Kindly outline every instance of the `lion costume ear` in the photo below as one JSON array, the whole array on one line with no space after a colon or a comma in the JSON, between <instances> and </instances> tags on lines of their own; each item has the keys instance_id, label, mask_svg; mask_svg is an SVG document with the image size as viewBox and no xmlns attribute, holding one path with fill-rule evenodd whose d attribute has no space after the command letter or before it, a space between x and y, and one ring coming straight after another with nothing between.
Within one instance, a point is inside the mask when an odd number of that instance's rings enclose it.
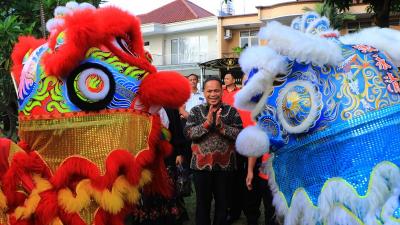
<instances>
[{"instance_id":1,"label":"lion costume ear","mask_svg":"<svg viewBox=\"0 0 400 225\"><path fill-rule=\"evenodd\" d=\"M43 39L37 39L31 36L22 36L18 38L18 41L14 47L12 53L11 57L12 59L12 67L11 69L13 77L17 85L18 86L20 82L20 78L22 69L25 61L35 49L42 45L47 41Z\"/></svg>"}]
</instances>

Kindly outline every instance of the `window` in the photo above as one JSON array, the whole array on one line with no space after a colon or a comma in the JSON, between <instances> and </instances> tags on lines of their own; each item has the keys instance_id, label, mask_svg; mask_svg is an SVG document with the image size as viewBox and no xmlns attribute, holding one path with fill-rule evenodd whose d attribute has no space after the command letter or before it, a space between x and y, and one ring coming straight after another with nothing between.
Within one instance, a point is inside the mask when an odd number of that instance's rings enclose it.
<instances>
[{"instance_id":1,"label":"window","mask_svg":"<svg viewBox=\"0 0 400 225\"><path fill-rule=\"evenodd\" d=\"M178 47L179 42L178 39L172 39L171 42L171 64L178 64L179 60L179 56L178 53L179 45Z\"/></svg>"},{"instance_id":2,"label":"window","mask_svg":"<svg viewBox=\"0 0 400 225\"><path fill-rule=\"evenodd\" d=\"M176 39L171 39L171 64L190 63L194 63L198 62L203 61L207 55L208 47L208 36L191 36L187 37L183 37Z\"/></svg>"},{"instance_id":3,"label":"window","mask_svg":"<svg viewBox=\"0 0 400 225\"><path fill-rule=\"evenodd\" d=\"M363 21L359 22L349 22L347 25L348 33L353 33L358 31L363 28L371 27L372 25L371 21Z\"/></svg>"},{"instance_id":4,"label":"window","mask_svg":"<svg viewBox=\"0 0 400 225\"><path fill-rule=\"evenodd\" d=\"M239 42L240 47L244 48L245 47L257 46L259 44L258 35L258 30L248 30L246 31L240 31L240 44Z\"/></svg>"},{"instance_id":5,"label":"window","mask_svg":"<svg viewBox=\"0 0 400 225\"><path fill-rule=\"evenodd\" d=\"M400 18L391 18L389 21L389 25L392 26L399 26L400 24Z\"/></svg>"},{"instance_id":6,"label":"window","mask_svg":"<svg viewBox=\"0 0 400 225\"><path fill-rule=\"evenodd\" d=\"M144 44L144 49L149 52L150 52L150 42L149 41L145 41Z\"/></svg>"}]
</instances>

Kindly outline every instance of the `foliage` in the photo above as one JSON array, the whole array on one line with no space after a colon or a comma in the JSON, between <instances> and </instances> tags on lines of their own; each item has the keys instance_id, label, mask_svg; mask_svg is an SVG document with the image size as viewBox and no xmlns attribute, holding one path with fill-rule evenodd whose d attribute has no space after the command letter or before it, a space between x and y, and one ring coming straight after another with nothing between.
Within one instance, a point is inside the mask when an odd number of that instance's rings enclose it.
<instances>
[{"instance_id":1,"label":"foliage","mask_svg":"<svg viewBox=\"0 0 400 225\"><path fill-rule=\"evenodd\" d=\"M399 12L400 10L400 0L364 0L361 2L368 4L369 4L367 10L369 13L373 13L373 18L374 22L377 26L384 27L388 27L389 25L389 17L391 12ZM352 0L325 0L325 4L326 3L334 7L337 7L340 11L348 10L350 6L354 1ZM358 1L356 2L360 2L362 1Z\"/></svg>"},{"instance_id":2,"label":"foliage","mask_svg":"<svg viewBox=\"0 0 400 225\"><path fill-rule=\"evenodd\" d=\"M344 28L344 23L345 21L354 20L356 19L356 16L347 12L343 11L340 11L335 7L331 5L324 3L322 4L320 3L315 5L315 9L311 9L307 7L303 8L304 11L314 11L321 15L326 17L330 20L331 26L332 27L339 30L343 28Z\"/></svg>"},{"instance_id":3,"label":"foliage","mask_svg":"<svg viewBox=\"0 0 400 225\"><path fill-rule=\"evenodd\" d=\"M237 54L238 55L239 55L244 51L242 50L246 49L239 46L232 48L233 52Z\"/></svg>"},{"instance_id":4,"label":"foliage","mask_svg":"<svg viewBox=\"0 0 400 225\"><path fill-rule=\"evenodd\" d=\"M9 71L10 71L11 61L10 57L12 49L19 36L24 35L32 35L38 37L42 37L45 32L42 27L45 27L44 22L53 17L53 12L57 5L65 5L69 0L2 0L0 3L0 131L6 131L6 136L14 136L16 119L16 97ZM85 1L97 6L103 1L99 0L93 0L91 1ZM80 0L79 2L84 2Z\"/></svg>"}]
</instances>

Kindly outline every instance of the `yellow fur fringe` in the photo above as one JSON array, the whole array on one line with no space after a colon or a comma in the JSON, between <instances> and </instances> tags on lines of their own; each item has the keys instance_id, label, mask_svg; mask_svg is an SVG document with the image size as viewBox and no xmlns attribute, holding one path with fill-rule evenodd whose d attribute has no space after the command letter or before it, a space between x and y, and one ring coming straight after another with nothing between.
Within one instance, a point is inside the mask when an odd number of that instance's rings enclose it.
<instances>
[{"instance_id":1,"label":"yellow fur fringe","mask_svg":"<svg viewBox=\"0 0 400 225\"><path fill-rule=\"evenodd\" d=\"M151 181L151 172L147 170L143 170L141 174L141 178L138 185L133 187L124 176L119 176L115 181L110 192L108 189L104 190L97 190L91 186L90 180L86 179L79 182L76 188L76 195L75 198L71 190L67 188L63 189L58 192L58 201L61 207L68 213L79 213L83 209L89 205L91 196L96 201L98 205L106 211L112 214L116 214L120 212L126 202L133 204L139 202L140 194L139 190L146 184Z\"/></svg>"},{"instance_id":2,"label":"yellow fur fringe","mask_svg":"<svg viewBox=\"0 0 400 225\"><path fill-rule=\"evenodd\" d=\"M36 185L36 188L34 188L29 196L25 201L24 206L17 207L14 212L16 219L26 219L30 217L35 211L38 204L40 200L41 199L39 194L44 191L48 190L52 188L52 186L49 181L43 178L36 174L33 174L33 179Z\"/></svg>"}]
</instances>

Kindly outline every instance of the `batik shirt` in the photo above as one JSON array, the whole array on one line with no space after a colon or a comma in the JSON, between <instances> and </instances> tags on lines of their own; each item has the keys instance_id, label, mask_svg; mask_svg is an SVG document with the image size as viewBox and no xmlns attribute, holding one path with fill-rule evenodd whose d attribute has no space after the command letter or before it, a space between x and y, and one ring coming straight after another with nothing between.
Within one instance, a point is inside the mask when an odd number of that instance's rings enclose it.
<instances>
[{"instance_id":1,"label":"batik shirt","mask_svg":"<svg viewBox=\"0 0 400 225\"><path fill-rule=\"evenodd\" d=\"M234 170L236 166L235 147L235 140L242 128L242 122L236 109L226 104L222 104L221 119L222 123L222 127L218 128L211 126L206 126L205 122L208 114L208 105L206 103L193 107L189 115L184 132L187 137L192 140L192 158L190 167L195 170L218 171L230 171Z\"/></svg>"}]
</instances>

